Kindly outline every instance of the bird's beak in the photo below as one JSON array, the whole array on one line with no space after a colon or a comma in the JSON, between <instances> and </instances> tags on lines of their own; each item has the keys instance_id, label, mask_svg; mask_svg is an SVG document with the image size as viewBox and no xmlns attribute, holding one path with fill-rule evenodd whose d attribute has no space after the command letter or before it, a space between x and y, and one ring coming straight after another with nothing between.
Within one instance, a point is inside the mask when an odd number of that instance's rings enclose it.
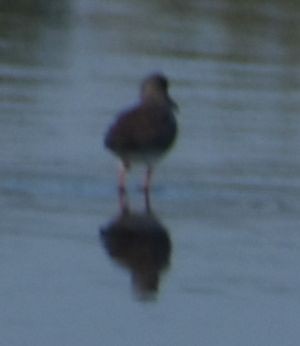
<instances>
[{"instance_id":1,"label":"bird's beak","mask_svg":"<svg viewBox=\"0 0 300 346\"><path fill-rule=\"evenodd\" d=\"M168 100L170 105L174 111L178 111L179 109L179 108L176 102L170 97L168 97Z\"/></svg>"}]
</instances>

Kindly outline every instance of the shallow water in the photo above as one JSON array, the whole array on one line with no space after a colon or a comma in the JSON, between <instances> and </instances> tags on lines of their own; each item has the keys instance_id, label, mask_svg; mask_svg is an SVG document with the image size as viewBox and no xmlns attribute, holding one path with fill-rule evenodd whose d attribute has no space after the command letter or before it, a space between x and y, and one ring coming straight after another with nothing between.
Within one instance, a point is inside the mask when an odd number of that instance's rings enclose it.
<instances>
[{"instance_id":1,"label":"shallow water","mask_svg":"<svg viewBox=\"0 0 300 346\"><path fill-rule=\"evenodd\" d=\"M299 336L300 191L299 110L300 7L292 1L257 1L247 2L230 0L173 2L112 1L108 4L77 0L58 8L46 8L36 12L8 6L0 15L0 203L1 207L0 230L0 332L3 345L177 345L298 345ZM180 106L178 117L180 134L174 149L157 169L150 201L145 201L140 189L143 171L137 168L130 176L128 194L120 201L116 189L117 165L114 159L102 146L103 134L117 112L136 101L140 81L148 72L163 70L171 81L171 94ZM121 214L120 203L129 208Z\"/></svg>"}]
</instances>

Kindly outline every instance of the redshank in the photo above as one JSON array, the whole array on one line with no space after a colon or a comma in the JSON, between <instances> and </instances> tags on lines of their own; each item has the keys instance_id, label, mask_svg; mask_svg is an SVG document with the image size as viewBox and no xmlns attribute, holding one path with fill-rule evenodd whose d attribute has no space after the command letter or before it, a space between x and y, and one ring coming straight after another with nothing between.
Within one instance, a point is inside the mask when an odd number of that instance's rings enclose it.
<instances>
[{"instance_id":1,"label":"redshank","mask_svg":"<svg viewBox=\"0 0 300 346\"><path fill-rule=\"evenodd\" d=\"M146 172L144 184L144 191L149 191L153 169L158 160L171 148L175 140L177 132L177 123L173 111L177 109L177 105L170 97L168 91L168 81L166 77L159 73L148 76L141 85L140 99L139 103L133 107L120 113L106 134L104 143L106 147L112 151L121 161L121 166L119 178L119 185L120 191L125 191L126 185L126 174L133 164L140 163L146 166Z\"/></svg>"}]
</instances>

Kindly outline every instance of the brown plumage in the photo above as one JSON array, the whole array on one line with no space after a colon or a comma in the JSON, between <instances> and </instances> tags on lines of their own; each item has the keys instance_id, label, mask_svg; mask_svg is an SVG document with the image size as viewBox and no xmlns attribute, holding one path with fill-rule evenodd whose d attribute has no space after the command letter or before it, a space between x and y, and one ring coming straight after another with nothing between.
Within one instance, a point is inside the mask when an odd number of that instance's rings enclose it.
<instances>
[{"instance_id":1,"label":"brown plumage","mask_svg":"<svg viewBox=\"0 0 300 346\"><path fill-rule=\"evenodd\" d=\"M138 105L120 114L105 136L105 146L121 159L123 167L120 177L120 188L125 190L125 173L132 163L142 163L146 165L147 169L145 184L145 190L149 188L151 172L156 161L170 149L176 137L177 129L176 120L173 113L173 109L177 107L168 94L168 81L163 75L155 74L150 76L143 82L141 90L141 99Z\"/></svg>"}]
</instances>

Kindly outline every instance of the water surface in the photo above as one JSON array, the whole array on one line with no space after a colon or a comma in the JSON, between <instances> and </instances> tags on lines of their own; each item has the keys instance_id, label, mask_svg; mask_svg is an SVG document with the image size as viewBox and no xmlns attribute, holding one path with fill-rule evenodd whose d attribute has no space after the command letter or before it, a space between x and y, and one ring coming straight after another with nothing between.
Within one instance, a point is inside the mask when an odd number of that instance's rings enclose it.
<instances>
[{"instance_id":1,"label":"water surface","mask_svg":"<svg viewBox=\"0 0 300 346\"><path fill-rule=\"evenodd\" d=\"M300 189L299 112L300 10L294 1L256 1L248 2L228 0L172 2L166 1L139 2L131 0L106 3L79 0L52 7L42 5L24 8L21 4L5 5L0 14L0 186L1 224L0 233L0 331L3 345L166 345L298 345L299 336ZM104 131L119 110L134 103L138 96L138 85L146 73L160 70L170 77L172 95L181 108L178 117L180 134L175 148L157 169L148 210L141 189L143 170L138 168L130 177L126 202L130 231L124 237L119 221L124 220L116 187L117 163L102 145Z\"/></svg>"}]
</instances>

